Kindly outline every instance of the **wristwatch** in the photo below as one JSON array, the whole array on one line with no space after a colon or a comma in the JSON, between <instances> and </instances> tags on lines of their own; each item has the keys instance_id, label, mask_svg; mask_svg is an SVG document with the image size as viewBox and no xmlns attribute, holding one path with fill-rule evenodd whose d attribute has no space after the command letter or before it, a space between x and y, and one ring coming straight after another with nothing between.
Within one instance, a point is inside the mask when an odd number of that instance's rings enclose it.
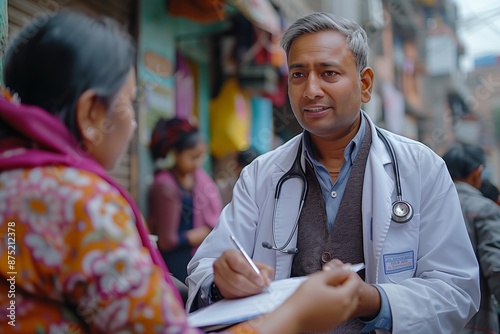
<instances>
[{"instance_id":1,"label":"wristwatch","mask_svg":"<svg viewBox=\"0 0 500 334\"><path fill-rule=\"evenodd\" d=\"M222 300L224 298L215 284L216 283L212 283L211 285L210 292L210 296L212 303Z\"/></svg>"}]
</instances>

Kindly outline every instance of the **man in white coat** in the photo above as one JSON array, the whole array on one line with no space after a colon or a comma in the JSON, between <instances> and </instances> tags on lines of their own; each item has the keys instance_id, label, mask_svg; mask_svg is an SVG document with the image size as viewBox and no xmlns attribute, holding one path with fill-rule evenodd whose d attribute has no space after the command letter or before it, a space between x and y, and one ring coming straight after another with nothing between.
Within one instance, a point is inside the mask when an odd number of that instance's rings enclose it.
<instances>
[{"instance_id":1,"label":"man in white coat","mask_svg":"<svg viewBox=\"0 0 500 334\"><path fill-rule=\"evenodd\" d=\"M377 128L361 108L361 104L370 101L374 74L367 64L368 47L366 33L354 22L328 13L313 13L294 22L283 35L281 43L286 52L289 70L289 96L294 115L304 129L302 133L276 149L261 156L244 169L234 189L232 202L223 210L217 226L201 245L188 267L189 298L187 305L188 312L224 298L235 298L259 293L269 281L310 274L326 266L364 262L367 268L359 274L360 303L355 317L330 332L335 333L375 332L380 333L457 333L478 310L480 299L477 262L468 237L455 188L443 160L422 144ZM235 236L260 269L261 275L256 274L231 243L230 235Z\"/></svg>"}]
</instances>

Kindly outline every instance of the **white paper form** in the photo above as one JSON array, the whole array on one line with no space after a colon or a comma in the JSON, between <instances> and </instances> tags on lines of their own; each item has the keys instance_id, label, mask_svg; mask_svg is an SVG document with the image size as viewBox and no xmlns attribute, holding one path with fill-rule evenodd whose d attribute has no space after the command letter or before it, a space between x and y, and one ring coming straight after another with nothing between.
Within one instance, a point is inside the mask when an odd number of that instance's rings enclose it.
<instances>
[{"instance_id":1,"label":"white paper form","mask_svg":"<svg viewBox=\"0 0 500 334\"><path fill-rule=\"evenodd\" d=\"M207 330L212 330L245 321L273 311L277 308L289 297L294 293L297 289L309 276L301 276L271 282L269 286L269 292L263 292L257 295L236 299L225 299L199 310L189 314L188 319L191 326L201 328ZM365 267L364 263L349 265L352 271L357 272Z\"/></svg>"},{"instance_id":2,"label":"white paper form","mask_svg":"<svg viewBox=\"0 0 500 334\"><path fill-rule=\"evenodd\" d=\"M191 326L202 328L209 326L220 325L229 325L248 320L261 315L271 312L282 304L288 297L292 295L302 282L306 280L308 276L285 279L271 282L269 288L269 292L263 292L257 295L247 297L238 299L225 299L192 313L188 315L188 319Z\"/></svg>"}]
</instances>

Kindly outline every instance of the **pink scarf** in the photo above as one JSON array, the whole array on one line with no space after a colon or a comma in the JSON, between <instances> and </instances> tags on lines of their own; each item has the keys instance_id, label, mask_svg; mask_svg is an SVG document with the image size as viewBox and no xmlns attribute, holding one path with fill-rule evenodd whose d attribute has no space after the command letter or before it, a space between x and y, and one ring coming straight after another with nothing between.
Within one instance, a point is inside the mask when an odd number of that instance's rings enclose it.
<instances>
[{"instance_id":1,"label":"pink scarf","mask_svg":"<svg viewBox=\"0 0 500 334\"><path fill-rule=\"evenodd\" d=\"M178 291L171 279L167 268L158 250L152 246L145 228L142 222L142 217L138 208L131 196L107 174L103 167L91 158L85 155L79 148L76 140L59 119L38 107L12 103L0 96L0 121L7 124L25 138L13 139L0 139L0 172L17 168L32 168L53 165L64 165L87 171L97 175L116 188L129 204L133 211L135 217L137 229L144 247L148 249L155 264L162 268L166 282L171 286L181 306L183 304ZM21 145L22 139L27 139L35 148L28 147Z\"/></svg>"}]
</instances>

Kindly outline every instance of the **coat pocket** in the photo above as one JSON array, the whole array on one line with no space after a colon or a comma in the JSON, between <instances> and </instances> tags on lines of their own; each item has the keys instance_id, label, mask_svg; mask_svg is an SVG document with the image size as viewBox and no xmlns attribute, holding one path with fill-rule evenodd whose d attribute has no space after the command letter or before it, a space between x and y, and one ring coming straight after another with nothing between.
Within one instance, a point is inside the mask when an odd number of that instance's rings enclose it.
<instances>
[{"instance_id":1,"label":"coat pocket","mask_svg":"<svg viewBox=\"0 0 500 334\"><path fill-rule=\"evenodd\" d=\"M387 280L394 283L399 283L404 280L413 277L417 266L419 238L420 215L415 215L410 222L404 224L400 224L392 222L385 240L380 263L382 271Z\"/></svg>"}]
</instances>

